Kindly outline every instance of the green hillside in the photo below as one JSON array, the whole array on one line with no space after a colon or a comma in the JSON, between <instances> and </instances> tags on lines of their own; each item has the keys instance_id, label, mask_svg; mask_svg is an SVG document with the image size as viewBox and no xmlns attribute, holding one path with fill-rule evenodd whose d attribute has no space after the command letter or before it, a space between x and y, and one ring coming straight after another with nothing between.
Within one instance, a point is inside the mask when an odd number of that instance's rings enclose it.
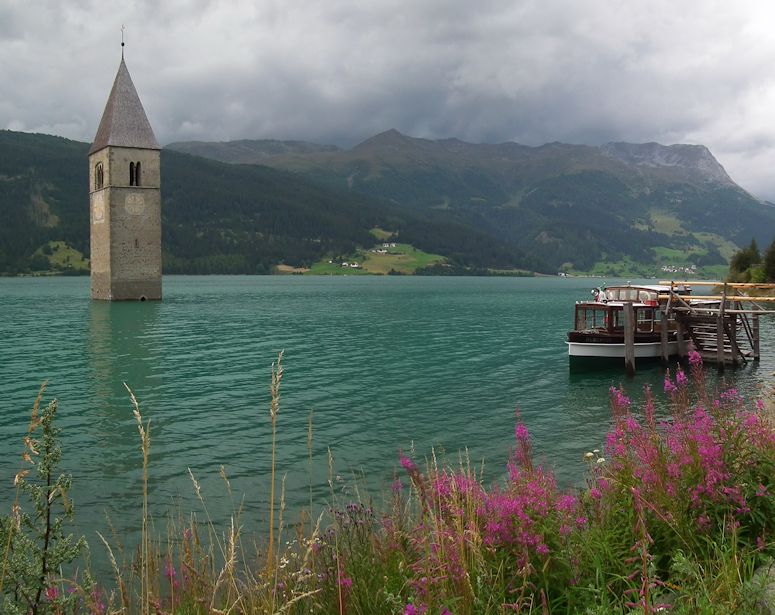
<instances>
[{"instance_id":1,"label":"green hillside","mask_svg":"<svg viewBox=\"0 0 775 615\"><path fill-rule=\"evenodd\" d=\"M262 166L228 164L167 150L162 150L162 220L164 271L168 273L270 273L280 264L305 268L320 260L370 247L375 240L369 231L375 227L387 229L422 251L445 256L449 261L463 267L522 267L546 271L547 265L485 231L468 228L458 222L411 211L374 197L326 187L291 173ZM0 131L0 206L5 224L0 225L0 274L57 271L70 273L85 269L81 256L88 257L89 245L87 174L86 158L89 145L51 136Z\"/></svg>"},{"instance_id":2,"label":"green hillside","mask_svg":"<svg viewBox=\"0 0 775 615\"><path fill-rule=\"evenodd\" d=\"M634 273L660 275L661 267L695 266L698 271L716 272L726 266L732 249L745 245L754 237L764 246L775 236L775 206L760 202L736 185L707 149L698 145L675 145L610 143L599 147L553 143L534 148L512 143L476 145L453 139L435 141L412 138L391 130L366 140L350 150L286 151L270 155L266 146L255 145L265 153L263 164L287 170L331 188L382 199L401 207L444 221L483 231L555 268L573 272L592 272L604 267L622 274ZM216 150L199 147L201 154L219 156ZM228 144L219 144L219 150L228 150Z\"/></svg>"}]
</instances>

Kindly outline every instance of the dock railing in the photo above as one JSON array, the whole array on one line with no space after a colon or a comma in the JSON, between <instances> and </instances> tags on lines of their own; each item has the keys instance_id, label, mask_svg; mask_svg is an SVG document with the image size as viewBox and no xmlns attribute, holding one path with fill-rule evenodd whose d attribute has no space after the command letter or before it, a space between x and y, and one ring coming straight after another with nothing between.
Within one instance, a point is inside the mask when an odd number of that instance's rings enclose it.
<instances>
[{"instance_id":1,"label":"dock railing","mask_svg":"<svg viewBox=\"0 0 775 615\"><path fill-rule=\"evenodd\" d=\"M759 319L760 315L775 314L775 309L765 308L762 304L775 302L775 284L696 281L672 281L660 281L660 285L670 286L670 291L659 295L663 319L676 319L679 355L684 356L688 352L683 339L687 332L695 350L700 353L705 361L716 362L721 370L726 363L738 364L746 362L749 357L758 362L760 355ZM687 295L678 292L690 287L708 287L721 290L719 294ZM667 361L667 339L662 335L662 360ZM761 294L770 291L773 295Z\"/></svg>"}]
</instances>

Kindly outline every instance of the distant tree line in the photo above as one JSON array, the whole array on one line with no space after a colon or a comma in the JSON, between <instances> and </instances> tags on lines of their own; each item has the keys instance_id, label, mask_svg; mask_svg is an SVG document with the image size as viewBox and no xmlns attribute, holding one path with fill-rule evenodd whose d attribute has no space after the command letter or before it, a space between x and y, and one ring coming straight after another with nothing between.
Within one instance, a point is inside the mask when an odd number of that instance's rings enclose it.
<instances>
[{"instance_id":1,"label":"distant tree line","mask_svg":"<svg viewBox=\"0 0 775 615\"><path fill-rule=\"evenodd\" d=\"M775 283L775 239L770 244L762 256L759 250L756 240L752 239L749 245L735 253L730 262L730 270L729 281L738 282L769 283Z\"/></svg>"}]
</instances>

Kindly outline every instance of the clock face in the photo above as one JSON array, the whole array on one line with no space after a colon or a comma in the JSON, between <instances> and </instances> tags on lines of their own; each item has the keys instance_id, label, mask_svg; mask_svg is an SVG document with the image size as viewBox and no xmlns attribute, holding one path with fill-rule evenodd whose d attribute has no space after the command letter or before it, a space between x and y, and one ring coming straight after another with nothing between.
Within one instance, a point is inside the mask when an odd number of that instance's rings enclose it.
<instances>
[{"instance_id":1,"label":"clock face","mask_svg":"<svg viewBox=\"0 0 775 615\"><path fill-rule=\"evenodd\" d=\"M98 224L104 222L105 217L105 213L104 196L102 192L98 192L93 195L92 204L92 215L93 223Z\"/></svg>"},{"instance_id":2,"label":"clock face","mask_svg":"<svg viewBox=\"0 0 775 615\"><path fill-rule=\"evenodd\" d=\"M138 215L143 213L145 209L144 195L130 192L125 199L125 208L128 213L134 215Z\"/></svg>"}]
</instances>

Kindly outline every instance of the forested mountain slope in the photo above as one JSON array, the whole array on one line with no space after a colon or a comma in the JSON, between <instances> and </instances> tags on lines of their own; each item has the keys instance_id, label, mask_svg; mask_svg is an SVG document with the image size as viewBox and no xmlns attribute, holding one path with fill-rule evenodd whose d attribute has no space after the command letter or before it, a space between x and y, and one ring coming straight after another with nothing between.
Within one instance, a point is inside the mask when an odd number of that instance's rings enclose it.
<instances>
[{"instance_id":1,"label":"forested mountain slope","mask_svg":"<svg viewBox=\"0 0 775 615\"><path fill-rule=\"evenodd\" d=\"M762 244L770 243L775 233L775 206L759 201L735 184L705 146L611 143L598 147L552 143L533 148L514 143L472 144L453 139L435 141L408 137L392 130L375 136L349 150L330 148L278 148L275 142L254 141L248 150L262 152L261 164L291 171L329 187L379 198L414 211L434 212L437 217L483 231L553 266L586 271L601 263L625 260L645 264L655 270L663 261L677 258L703 266L726 263L733 250L755 238ZM229 143L209 144L198 143L194 149L185 144L173 144L175 148L194 150L200 155L222 158L227 150L229 159L250 162L252 157L241 158Z\"/></svg>"},{"instance_id":2,"label":"forested mountain slope","mask_svg":"<svg viewBox=\"0 0 775 615\"><path fill-rule=\"evenodd\" d=\"M347 255L359 247L368 247L375 241L369 230L376 226L399 234L402 240L424 250L447 256L451 263L464 267L483 267L547 269L547 265L483 230L474 230L430 212L420 214L376 198L323 186L285 171L260 166L226 164L169 150L162 150L162 220L164 267L166 273L267 273L280 263L303 267L328 256ZM52 136L0 131L0 273L17 273L49 269L45 253L50 242L62 242L88 256L89 230L87 179L87 152L90 145Z\"/></svg>"}]
</instances>

